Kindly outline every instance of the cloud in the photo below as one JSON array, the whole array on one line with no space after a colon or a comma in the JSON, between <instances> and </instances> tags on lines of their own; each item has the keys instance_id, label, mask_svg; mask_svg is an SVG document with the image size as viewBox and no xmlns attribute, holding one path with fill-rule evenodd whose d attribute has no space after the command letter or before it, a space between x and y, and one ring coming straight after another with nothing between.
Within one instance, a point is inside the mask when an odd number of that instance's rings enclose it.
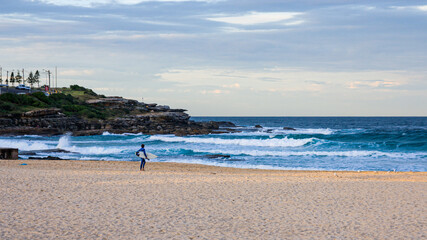
<instances>
[{"instance_id":1,"label":"cloud","mask_svg":"<svg viewBox=\"0 0 427 240\"><path fill-rule=\"evenodd\" d=\"M94 70L88 69L77 70L75 69L70 69L68 70L63 70L58 73L58 75L63 76L68 76L66 77L75 76L83 76L92 75L96 72Z\"/></svg>"},{"instance_id":2,"label":"cloud","mask_svg":"<svg viewBox=\"0 0 427 240\"><path fill-rule=\"evenodd\" d=\"M99 6L104 5L120 4L123 5L134 5L146 2L201 2L206 2L208 3L221 1L219 0L38 0L36 1L42 2L48 4L60 6L69 6L82 7L86 7L86 8Z\"/></svg>"},{"instance_id":3,"label":"cloud","mask_svg":"<svg viewBox=\"0 0 427 240\"><path fill-rule=\"evenodd\" d=\"M402 83L394 81L378 80L366 80L364 81L354 81L349 83L349 87L350 89L367 88L390 88L402 85Z\"/></svg>"},{"instance_id":4,"label":"cloud","mask_svg":"<svg viewBox=\"0 0 427 240\"><path fill-rule=\"evenodd\" d=\"M227 93L228 95L229 91L225 91L218 89L214 89L216 90L202 90L200 93L204 95L209 94L222 94Z\"/></svg>"},{"instance_id":5,"label":"cloud","mask_svg":"<svg viewBox=\"0 0 427 240\"><path fill-rule=\"evenodd\" d=\"M200 69L176 69L165 72L158 75L159 80L165 82L172 82L176 84L177 88L198 89L206 89L206 86L210 86L212 90L202 90L203 94L212 93L218 94L238 89L241 93L249 91L258 92L293 93L297 92L304 93L344 91L348 91L354 89L369 89L373 91L384 89L389 89L400 90L395 87L407 85L407 76L414 77L405 71L348 71L332 72L293 68L274 68L261 70L257 69L249 70L202 68ZM380 78L382 77L388 80L362 80L372 78Z\"/></svg>"},{"instance_id":6,"label":"cloud","mask_svg":"<svg viewBox=\"0 0 427 240\"><path fill-rule=\"evenodd\" d=\"M251 12L241 15L231 15L218 16L210 17L206 18L207 20L226 23L230 24L241 25L255 25L260 24L275 23L293 19L298 16L303 14L299 12ZM303 23L303 21L294 21L286 24L297 25Z\"/></svg>"},{"instance_id":7,"label":"cloud","mask_svg":"<svg viewBox=\"0 0 427 240\"><path fill-rule=\"evenodd\" d=\"M222 85L223 88L240 88L240 84L238 83L233 83L235 84L226 85Z\"/></svg>"},{"instance_id":8,"label":"cloud","mask_svg":"<svg viewBox=\"0 0 427 240\"><path fill-rule=\"evenodd\" d=\"M7 14L0 14L0 26L3 25L13 24L20 25L24 25L45 24L62 24L73 23L77 23L77 21L69 20L64 20L53 18L48 18L32 14L24 13L26 14L18 13L11 13Z\"/></svg>"},{"instance_id":9,"label":"cloud","mask_svg":"<svg viewBox=\"0 0 427 240\"><path fill-rule=\"evenodd\" d=\"M394 6L390 7L393 9L400 10L413 10L426 11L427 13L427 5L419 5L417 6Z\"/></svg>"}]
</instances>

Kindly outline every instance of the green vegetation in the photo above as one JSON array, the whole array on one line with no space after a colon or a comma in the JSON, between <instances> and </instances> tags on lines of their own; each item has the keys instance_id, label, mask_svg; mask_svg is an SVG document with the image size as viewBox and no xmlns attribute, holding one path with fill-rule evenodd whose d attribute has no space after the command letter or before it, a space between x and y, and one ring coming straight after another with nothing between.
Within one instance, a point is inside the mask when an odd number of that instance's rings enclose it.
<instances>
[{"instance_id":1,"label":"green vegetation","mask_svg":"<svg viewBox=\"0 0 427 240\"><path fill-rule=\"evenodd\" d=\"M0 94L0 116L14 115L18 115L28 111L46 108L60 108L64 114L68 116L75 116L87 119L105 119L126 114L126 110L116 109L111 109L104 107L91 105L86 103L87 100L92 99L105 98L105 96L97 94L91 90L77 85L73 85L68 88L59 89L59 93L51 94L50 96L46 96L42 91L27 95L20 95L9 93Z\"/></svg>"}]
</instances>

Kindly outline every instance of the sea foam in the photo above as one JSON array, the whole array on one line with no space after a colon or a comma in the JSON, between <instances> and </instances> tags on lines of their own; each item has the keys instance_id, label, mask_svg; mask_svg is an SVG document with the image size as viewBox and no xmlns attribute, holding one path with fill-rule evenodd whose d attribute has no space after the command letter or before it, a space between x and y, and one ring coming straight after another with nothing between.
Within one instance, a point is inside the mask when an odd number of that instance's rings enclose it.
<instances>
[{"instance_id":1,"label":"sea foam","mask_svg":"<svg viewBox=\"0 0 427 240\"><path fill-rule=\"evenodd\" d=\"M22 151L49 149L53 147L47 145L47 144L41 142L30 140L20 140L4 139L0 139L0 146L4 148L17 148Z\"/></svg>"},{"instance_id":2,"label":"sea foam","mask_svg":"<svg viewBox=\"0 0 427 240\"><path fill-rule=\"evenodd\" d=\"M151 140L159 140L165 142L180 142L200 144L238 145L243 146L250 146L273 147L296 147L303 146L309 143L313 142L314 138L300 139L294 139L286 137L282 139L234 139L212 138L188 137L159 136L157 135L149 138Z\"/></svg>"},{"instance_id":3,"label":"sea foam","mask_svg":"<svg viewBox=\"0 0 427 240\"><path fill-rule=\"evenodd\" d=\"M417 153L408 153L372 151L363 151L359 150L347 151L272 151L254 150L246 149L248 150L225 149L204 149L199 152L202 153L220 154L235 155L243 155L259 157L270 157L268 156L277 157L304 156L319 157L325 156L332 157L369 157L376 158L380 157L399 158L417 158L425 156L425 154ZM198 150L191 150L197 154ZM190 151L189 149L185 149L186 151Z\"/></svg>"}]
</instances>

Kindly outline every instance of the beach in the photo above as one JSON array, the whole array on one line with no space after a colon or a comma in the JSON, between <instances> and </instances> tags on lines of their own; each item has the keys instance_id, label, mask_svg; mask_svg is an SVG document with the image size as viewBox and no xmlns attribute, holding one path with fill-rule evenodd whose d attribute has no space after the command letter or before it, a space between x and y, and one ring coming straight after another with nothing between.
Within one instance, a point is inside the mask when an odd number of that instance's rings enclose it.
<instances>
[{"instance_id":1,"label":"beach","mask_svg":"<svg viewBox=\"0 0 427 240\"><path fill-rule=\"evenodd\" d=\"M99 161L51 161L29 160L0 160L0 239L221 239L427 239L427 172L353 172L264 170L227 168L193 164L148 162L144 172L139 171L139 162Z\"/></svg>"}]
</instances>

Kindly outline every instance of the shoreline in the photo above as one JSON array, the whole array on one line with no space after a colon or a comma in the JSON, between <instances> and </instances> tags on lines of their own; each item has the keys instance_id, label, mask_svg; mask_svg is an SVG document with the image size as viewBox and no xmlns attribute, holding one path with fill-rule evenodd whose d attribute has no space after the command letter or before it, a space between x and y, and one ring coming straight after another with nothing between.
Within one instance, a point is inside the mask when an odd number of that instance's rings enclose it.
<instances>
[{"instance_id":1,"label":"shoreline","mask_svg":"<svg viewBox=\"0 0 427 240\"><path fill-rule=\"evenodd\" d=\"M202 163L197 163L175 162L156 162L146 161L147 165L154 164L175 164L202 166L218 168L226 168L248 170L273 171L298 172L319 172L332 173L336 172L347 173L388 173L386 174L395 173L419 173L427 175L427 171L398 171L376 170L331 170L309 169L296 169L274 168L275 167L269 168L259 168L226 166L213 165ZM124 162L131 163L140 162L140 160L129 161L113 160L102 160L90 159L86 160L76 159L62 159L58 160L38 159L0 159L0 161L60 161L67 161L98 162Z\"/></svg>"},{"instance_id":2,"label":"shoreline","mask_svg":"<svg viewBox=\"0 0 427 240\"><path fill-rule=\"evenodd\" d=\"M425 229L427 172L399 172L395 173L379 172L346 172L242 169L210 166L195 164L148 162L144 172L139 172L139 162L72 160L0 160L0 239L55 239L275 239L422 239L426 237Z\"/></svg>"},{"instance_id":3,"label":"shoreline","mask_svg":"<svg viewBox=\"0 0 427 240\"><path fill-rule=\"evenodd\" d=\"M148 161L146 165L147 170L141 173L165 171L199 172L204 173L208 172L244 174L248 173L255 174L290 175L288 176L311 176L342 179L346 177L349 177L353 179L359 179L382 180L387 179L395 181L414 181L427 182L427 172L416 172L410 171L406 172L380 171L357 171L335 170L294 170L272 169L240 168L236 167L208 165L204 164L194 163L166 162L150 162ZM76 165L80 169L81 167L95 165L100 166L104 164L105 170L112 170L107 166L121 166L125 168L115 170L120 171L134 171L139 172L139 167L140 161L120 161L98 160L75 160L67 159L59 160L19 159L17 160L0 160L0 167L6 162L16 162L15 166L23 163L27 163L27 167L33 162L37 166L61 165L61 162L68 162L70 167L74 168ZM10 166L15 164L4 164Z\"/></svg>"}]
</instances>

